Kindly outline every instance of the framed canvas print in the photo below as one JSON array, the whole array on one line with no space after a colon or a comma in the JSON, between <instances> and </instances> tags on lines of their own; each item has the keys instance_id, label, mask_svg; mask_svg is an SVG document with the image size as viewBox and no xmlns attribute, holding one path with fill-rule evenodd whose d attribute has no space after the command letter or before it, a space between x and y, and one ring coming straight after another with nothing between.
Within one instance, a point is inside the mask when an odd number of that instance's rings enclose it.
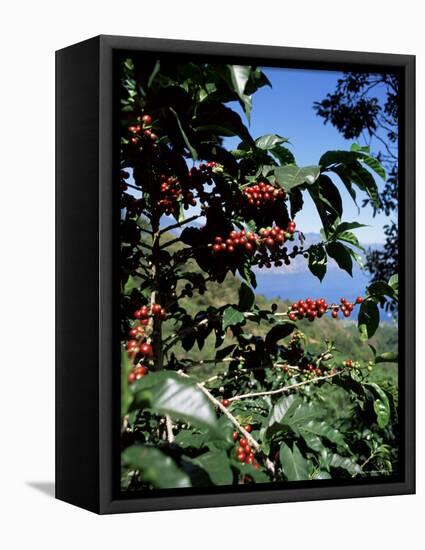
<instances>
[{"instance_id":1,"label":"framed canvas print","mask_svg":"<svg viewBox=\"0 0 425 550\"><path fill-rule=\"evenodd\" d=\"M105 513L413 493L414 484L414 57L409 56L103 36L57 51L57 248L56 497L99 513Z\"/></svg>"}]
</instances>

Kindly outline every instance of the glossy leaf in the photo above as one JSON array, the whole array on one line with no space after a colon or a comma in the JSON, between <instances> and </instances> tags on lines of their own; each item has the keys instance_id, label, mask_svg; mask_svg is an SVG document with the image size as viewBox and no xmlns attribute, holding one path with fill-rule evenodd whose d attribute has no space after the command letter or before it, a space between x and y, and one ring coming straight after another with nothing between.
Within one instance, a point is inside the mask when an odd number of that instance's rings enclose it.
<instances>
[{"instance_id":1,"label":"glossy leaf","mask_svg":"<svg viewBox=\"0 0 425 550\"><path fill-rule=\"evenodd\" d=\"M275 169L275 174L277 182L285 191L289 191L294 188L306 184L311 185L318 179L320 172L320 167L316 166L299 167L295 165L286 165Z\"/></svg>"},{"instance_id":2,"label":"glossy leaf","mask_svg":"<svg viewBox=\"0 0 425 550\"><path fill-rule=\"evenodd\" d=\"M377 397L374 401L373 406L377 419L378 424L381 429L387 426L390 420L390 414L391 410L388 398L385 392L377 383L371 383L367 386L372 388Z\"/></svg>"},{"instance_id":3,"label":"glossy leaf","mask_svg":"<svg viewBox=\"0 0 425 550\"><path fill-rule=\"evenodd\" d=\"M216 433L218 432L216 414L213 406L208 399L193 382L180 376L176 373L171 371L164 371L156 373L151 373L143 378L144 387L139 387L131 406L132 410L147 407L156 413L164 415L168 414L174 419L186 421L195 426L212 430Z\"/></svg>"},{"instance_id":4,"label":"glossy leaf","mask_svg":"<svg viewBox=\"0 0 425 550\"><path fill-rule=\"evenodd\" d=\"M157 448L140 445L135 445L124 450L122 454L123 463L128 466L139 470L141 479L147 483L151 483L154 487L162 489L191 487L190 478L182 471L178 467L172 458L162 452Z\"/></svg>"},{"instance_id":5,"label":"glossy leaf","mask_svg":"<svg viewBox=\"0 0 425 550\"><path fill-rule=\"evenodd\" d=\"M353 262L348 248L339 242L331 242L326 245L326 251L329 256L334 259L337 264L339 268L345 270L351 277L352 275Z\"/></svg>"},{"instance_id":6,"label":"glossy leaf","mask_svg":"<svg viewBox=\"0 0 425 550\"><path fill-rule=\"evenodd\" d=\"M269 348L274 345L280 340L288 336L295 330L296 326L295 322L289 321L285 321L287 322L280 323L273 326L267 334L265 340L266 346Z\"/></svg>"},{"instance_id":7,"label":"glossy leaf","mask_svg":"<svg viewBox=\"0 0 425 550\"><path fill-rule=\"evenodd\" d=\"M279 456L283 471L288 480L291 481L308 480L312 469L311 464L306 458L304 458L296 444L294 442L292 449L285 443L282 443L280 449Z\"/></svg>"},{"instance_id":8,"label":"glossy leaf","mask_svg":"<svg viewBox=\"0 0 425 550\"><path fill-rule=\"evenodd\" d=\"M370 339L375 333L379 325L380 318L378 306L374 301L370 300L365 300L361 305L359 312L358 319L358 327L361 339L364 340Z\"/></svg>"},{"instance_id":9,"label":"glossy leaf","mask_svg":"<svg viewBox=\"0 0 425 550\"><path fill-rule=\"evenodd\" d=\"M256 147L263 150L271 150L275 148L275 146L288 141L287 139L275 134L268 134L256 139L255 142Z\"/></svg>"},{"instance_id":10,"label":"glossy leaf","mask_svg":"<svg viewBox=\"0 0 425 550\"><path fill-rule=\"evenodd\" d=\"M337 454L333 454L330 462L330 466L334 468L338 468L346 470L349 474L353 475L357 474L362 473L362 469L355 461L348 457L344 457Z\"/></svg>"},{"instance_id":11,"label":"glossy leaf","mask_svg":"<svg viewBox=\"0 0 425 550\"><path fill-rule=\"evenodd\" d=\"M243 281L240 286L239 291L239 301L238 308L242 311L250 311L255 301L255 295L250 286Z\"/></svg>"},{"instance_id":12,"label":"glossy leaf","mask_svg":"<svg viewBox=\"0 0 425 550\"><path fill-rule=\"evenodd\" d=\"M239 324L245 323L245 318L243 313L242 313L237 309L229 305L224 311L223 316L223 330L226 330L229 326L233 326Z\"/></svg>"},{"instance_id":13,"label":"glossy leaf","mask_svg":"<svg viewBox=\"0 0 425 550\"><path fill-rule=\"evenodd\" d=\"M314 435L322 437L344 449L349 450L346 442L342 433L335 428L326 421L309 420L308 422L304 423L298 428L301 435L306 439L306 434L310 435Z\"/></svg>"},{"instance_id":14,"label":"glossy leaf","mask_svg":"<svg viewBox=\"0 0 425 550\"><path fill-rule=\"evenodd\" d=\"M192 462L200 467L207 472L208 475L214 485L231 485L233 480L233 475L228 461L227 453L223 450L214 450L203 454L193 459Z\"/></svg>"},{"instance_id":15,"label":"glossy leaf","mask_svg":"<svg viewBox=\"0 0 425 550\"><path fill-rule=\"evenodd\" d=\"M310 248L308 262L308 266L313 275L315 275L321 282L326 274L327 266L327 255L325 249L323 245L314 245Z\"/></svg>"}]
</instances>

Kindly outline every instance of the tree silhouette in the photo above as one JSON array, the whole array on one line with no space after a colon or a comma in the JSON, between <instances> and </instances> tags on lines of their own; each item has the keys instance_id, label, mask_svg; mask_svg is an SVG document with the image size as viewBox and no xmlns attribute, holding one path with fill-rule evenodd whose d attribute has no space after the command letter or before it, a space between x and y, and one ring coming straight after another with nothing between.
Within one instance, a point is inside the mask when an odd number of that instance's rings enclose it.
<instances>
[{"instance_id":1,"label":"tree silhouette","mask_svg":"<svg viewBox=\"0 0 425 550\"><path fill-rule=\"evenodd\" d=\"M363 202L363 206L371 204L374 210L374 215L379 212L396 215L398 199L398 156L397 151L398 137L399 99L398 89L399 85L397 74L355 73L346 73L338 80L335 90L320 101L314 103L314 108L318 116L322 117L326 123L331 123L346 139L363 138L367 145L375 149L378 160L385 166L388 176L380 195L380 204L378 208L368 197ZM366 257L366 267L372 275L372 281L387 280L398 271L398 227L395 221L391 220L384 227L386 241L382 250L369 250ZM386 305L387 309L395 310L395 303L387 300Z\"/></svg>"}]
</instances>

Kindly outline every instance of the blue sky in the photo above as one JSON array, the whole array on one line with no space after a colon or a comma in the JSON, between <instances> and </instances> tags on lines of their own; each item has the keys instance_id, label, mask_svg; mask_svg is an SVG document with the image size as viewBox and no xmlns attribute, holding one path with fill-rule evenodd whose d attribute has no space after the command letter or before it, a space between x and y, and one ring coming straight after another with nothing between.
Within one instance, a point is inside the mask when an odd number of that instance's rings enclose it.
<instances>
[{"instance_id":1,"label":"blue sky","mask_svg":"<svg viewBox=\"0 0 425 550\"><path fill-rule=\"evenodd\" d=\"M291 140L289 147L293 153L299 166L317 164L320 157L325 151L332 149L349 149L353 141L346 141L331 124L324 125L322 118L318 117L313 109L313 103L324 98L328 92L332 92L341 73L330 71L271 68L263 68L273 87L265 86L254 94L251 118L250 131L254 138L270 133L276 133ZM385 241L382 227L388 220L383 214L372 217L372 207L361 208L360 213L342 184L335 177L335 181L341 192L344 208L343 221L355 220L370 226L355 231L362 243L381 243ZM315 208L309 197L304 193L305 207L297 216L297 226L305 232L317 232L322 227ZM236 137L226 140L226 144L236 147L239 140ZM238 105L232 105L241 115L246 123L247 121ZM385 182L378 180L378 185L381 189Z\"/></svg>"}]
</instances>

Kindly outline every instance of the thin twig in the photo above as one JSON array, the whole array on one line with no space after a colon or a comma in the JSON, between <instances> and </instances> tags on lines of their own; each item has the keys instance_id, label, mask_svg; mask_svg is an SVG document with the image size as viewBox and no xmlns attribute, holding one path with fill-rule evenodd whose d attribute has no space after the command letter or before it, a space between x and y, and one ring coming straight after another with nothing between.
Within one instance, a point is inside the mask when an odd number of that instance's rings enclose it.
<instances>
[{"instance_id":1,"label":"thin twig","mask_svg":"<svg viewBox=\"0 0 425 550\"><path fill-rule=\"evenodd\" d=\"M173 432L173 428L171 419L169 415L167 415L165 416L167 435L167 439L170 444L174 442L175 438Z\"/></svg>"},{"instance_id":2,"label":"thin twig","mask_svg":"<svg viewBox=\"0 0 425 550\"><path fill-rule=\"evenodd\" d=\"M261 392L254 392L246 394L241 394L227 399L230 402L247 398L263 396L268 395L275 395L289 391L292 389L323 380L327 380L336 376L342 374L343 370L342 370L335 373L314 378L301 382L282 387L277 389Z\"/></svg>"},{"instance_id":3,"label":"thin twig","mask_svg":"<svg viewBox=\"0 0 425 550\"><path fill-rule=\"evenodd\" d=\"M220 401L213 396L203 385L202 383L194 383L218 409L224 414L243 436L247 439L250 444L257 452L261 453L264 457L265 464L267 469L273 474L275 473L275 469L274 465L262 450L260 445L252 436L237 420ZM178 375L179 374L184 377L190 378L189 376L181 371L178 371Z\"/></svg>"}]
</instances>

